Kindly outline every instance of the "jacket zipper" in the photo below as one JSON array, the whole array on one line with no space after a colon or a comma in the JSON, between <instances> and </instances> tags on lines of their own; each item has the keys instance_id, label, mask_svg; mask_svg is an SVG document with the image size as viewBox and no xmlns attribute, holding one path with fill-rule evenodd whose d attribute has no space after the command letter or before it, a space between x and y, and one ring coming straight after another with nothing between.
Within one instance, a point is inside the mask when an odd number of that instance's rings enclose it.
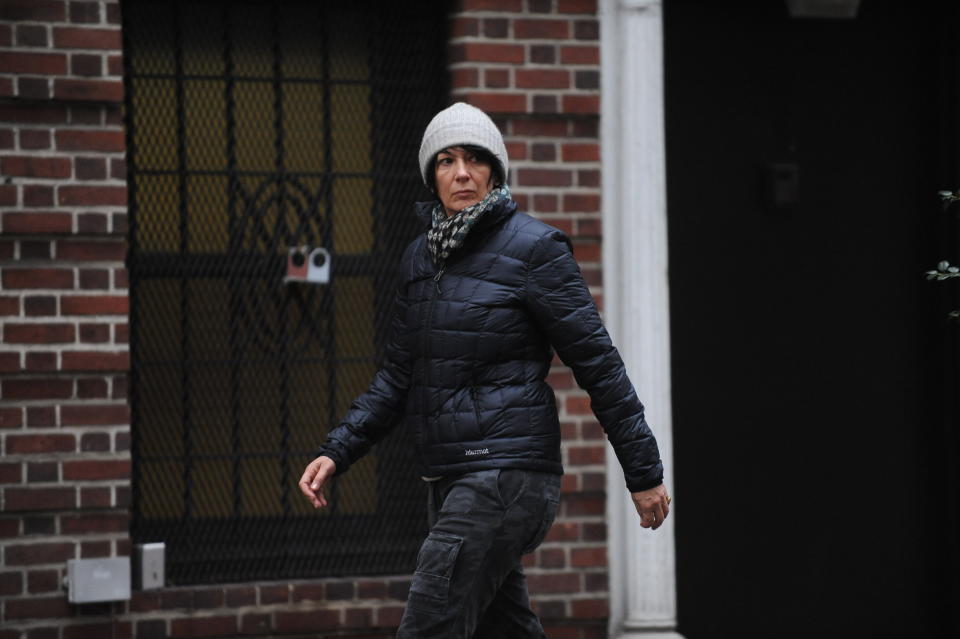
<instances>
[{"instance_id":1,"label":"jacket zipper","mask_svg":"<svg viewBox=\"0 0 960 639\"><path fill-rule=\"evenodd\" d=\"M434 312L435 304L441 292L439 282L443 272L442 266L434 278L436 289L436 293L431 296L426 321L426 327L424 343L424 379L423 402L423 437L427 436L431 412L428 408L428 402L431 385L431 350L430 352L431 340L432 323Z\"/></svg>"}]
</instances>

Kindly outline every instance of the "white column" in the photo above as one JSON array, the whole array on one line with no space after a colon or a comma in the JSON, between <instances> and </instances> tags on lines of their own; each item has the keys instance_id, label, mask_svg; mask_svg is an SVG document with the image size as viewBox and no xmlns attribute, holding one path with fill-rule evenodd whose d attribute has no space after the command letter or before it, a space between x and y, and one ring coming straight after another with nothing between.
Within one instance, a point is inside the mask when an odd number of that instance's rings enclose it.
<instances>
[{"instance_id":1,"label":"white column","mask_svg":"<svg viewBox=\"0 0 960 639\"><path fill-rule=\"evenodd\" d=\"M663 89L662 9L660 0L600 0L601 49L603 200L603 264L605 321L626 362L628 373L647 409L647 419L656 436L666 471L665 482L673 495L671 478L672 456L669 311ZM673 516L658 531L643 530L623 483L623 476L612 449L608 448L607 460L610 581L610 637L676 638L676 597Z\"/></svg>"}]
</instances>

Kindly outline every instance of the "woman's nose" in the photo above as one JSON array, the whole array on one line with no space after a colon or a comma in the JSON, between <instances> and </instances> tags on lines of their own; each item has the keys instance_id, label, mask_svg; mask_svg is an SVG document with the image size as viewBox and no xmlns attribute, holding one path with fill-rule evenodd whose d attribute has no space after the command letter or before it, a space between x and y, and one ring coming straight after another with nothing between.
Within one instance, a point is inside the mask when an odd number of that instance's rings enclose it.
<instances>
[{"instance_id":1,"label":"woman's nose","mask_svg":"<svg viewBox=\"0 0 960 639\"><path fill-rule=\"evenodd\" d=\"M455 175L457 179L463 179L469 177L469 172L468 174L466 162L459 160L455 166Z\"/></svg>"}]
</instances>

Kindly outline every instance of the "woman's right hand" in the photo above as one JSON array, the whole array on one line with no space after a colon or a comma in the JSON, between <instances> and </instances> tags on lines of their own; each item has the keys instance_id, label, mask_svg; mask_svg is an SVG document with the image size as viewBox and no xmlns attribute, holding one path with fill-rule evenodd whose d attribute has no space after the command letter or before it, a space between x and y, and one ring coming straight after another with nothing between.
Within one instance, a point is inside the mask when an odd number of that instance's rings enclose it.
<instances>
[{"instance_id":1,"label":"woman's right hand","mask_svg":"<svg viewBox=\"0 0 960 639\"><path fill-rule=\"evenodd\" d=\"M323 488L327 480L334 475L336 468L335 462L331 458L324 456L320 456L308 464L300 480L299 485L301 491L312 504L316 508L328 506L326 498L323 493Z\"/></svg>"}]
</instances>

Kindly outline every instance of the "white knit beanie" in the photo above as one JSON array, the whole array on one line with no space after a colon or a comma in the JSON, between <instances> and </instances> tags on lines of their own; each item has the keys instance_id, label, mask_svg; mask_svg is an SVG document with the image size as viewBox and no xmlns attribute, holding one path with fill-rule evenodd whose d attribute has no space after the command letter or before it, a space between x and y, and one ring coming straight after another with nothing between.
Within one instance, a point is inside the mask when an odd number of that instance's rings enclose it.
<instances>
[{"instance_id":1,"label":"white knit beanie","mask_svg":"<svg viewBox=\"0 0 960 639\"><path fill-rule=\"evenodd\" d=\"M504 182L508 174L508 157L501 133L491 119L482 110L461 101L439 112L428 125L424 133L419 153L419 162L424 183L429 186L427 173L430 169L431 160L443 149L463 145L474 145L484 148L493 154L502 165Z\"/></svg>"}]
</instances>

